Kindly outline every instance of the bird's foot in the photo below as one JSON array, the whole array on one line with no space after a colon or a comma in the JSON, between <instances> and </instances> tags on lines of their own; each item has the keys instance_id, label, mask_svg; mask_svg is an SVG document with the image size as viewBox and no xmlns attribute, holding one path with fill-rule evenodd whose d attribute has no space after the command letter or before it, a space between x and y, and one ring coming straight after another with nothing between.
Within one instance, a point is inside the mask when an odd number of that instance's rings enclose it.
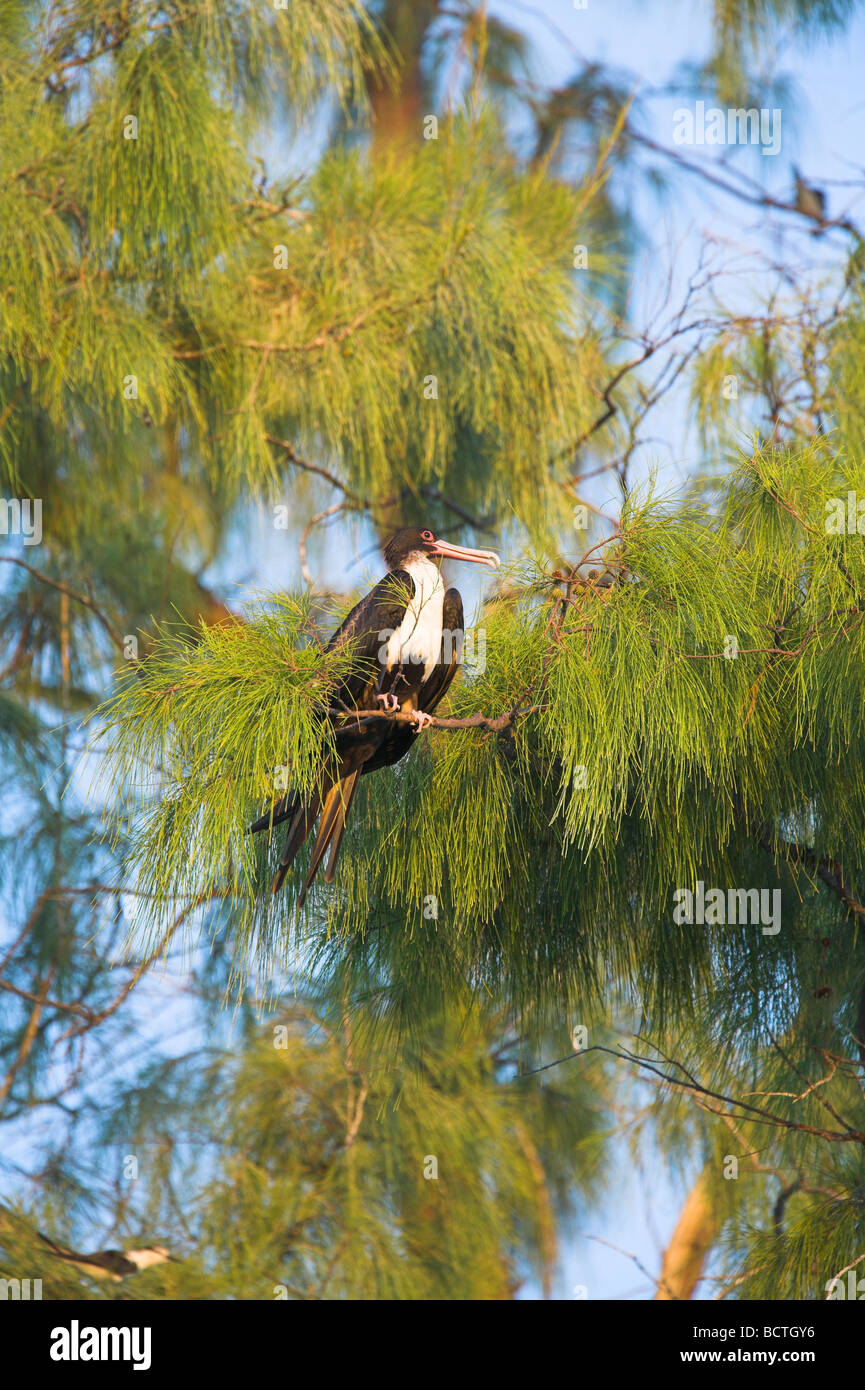
<instances>
[{"instance_id":1,"label":"bird's foot","mask_svg":"<svg viewBox=\"0 0 865 1390\"><path fill-rule=\"evenodd\" d=\"M382 702L385 712L396 712L399 708L399 701L396 696L389 692L385 694L378 694L375 700Z\"/></svg>"},{"instance_id":2,"label":"bird's foot","mask_svg":"<svg viewBox=\"0 0 865 1390\"><path fill-rule=\"evenodd\" d=\"M433 720L433 716L421 710L413 710L410 717L417 727L417 733L431 725Z\"/></svg>"}]
</instances>

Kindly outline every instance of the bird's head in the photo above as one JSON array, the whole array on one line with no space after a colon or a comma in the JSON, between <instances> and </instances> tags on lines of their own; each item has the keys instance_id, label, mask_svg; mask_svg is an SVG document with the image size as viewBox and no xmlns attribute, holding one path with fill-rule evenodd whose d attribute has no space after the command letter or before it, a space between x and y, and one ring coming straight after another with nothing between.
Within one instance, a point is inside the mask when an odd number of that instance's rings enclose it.
<instances>
[{"instance_id":1,"label":"bird's head","mask_svg":"<svg viewBox=\"0 0 865 1390\"><path fill-rule=\"evenodd\" d=\"M408 526L397 532L385 548L384 557L390 571L405 567L419 560L438 557L482 564L499 569L500 559L496 552L459 546L437 538L431 530Z\"/></svg>"}]
</instances>

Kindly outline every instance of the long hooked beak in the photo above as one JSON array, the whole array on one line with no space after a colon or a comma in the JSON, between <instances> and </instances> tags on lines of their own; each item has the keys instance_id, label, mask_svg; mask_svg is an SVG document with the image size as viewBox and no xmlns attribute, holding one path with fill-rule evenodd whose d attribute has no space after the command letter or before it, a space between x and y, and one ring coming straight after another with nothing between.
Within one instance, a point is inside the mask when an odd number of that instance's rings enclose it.
<instances>
[{"instance_id":1,"label":"long hooked beak","mask_svg":"<svg viewBox=\"0 0 865 1390\"><path fill-rule=\"evenodd\" d=\"M463 561L483 564L495 569L499 568L501 564L500 558L495 552L479 549L473 549L451 544L440 539L435 541L431 549L432 554L443 557Z\"/></svg>"}]
</instances>

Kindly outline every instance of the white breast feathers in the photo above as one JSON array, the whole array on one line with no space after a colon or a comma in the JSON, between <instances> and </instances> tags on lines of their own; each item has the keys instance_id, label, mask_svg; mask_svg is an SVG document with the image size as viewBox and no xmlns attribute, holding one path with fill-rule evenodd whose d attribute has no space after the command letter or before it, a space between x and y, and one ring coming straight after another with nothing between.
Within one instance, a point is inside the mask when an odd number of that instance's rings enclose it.
<instances>
[{"instance_id":1,"label":"white breast feathers","mask_svg":"<svg viewBox=\"0 0 865 1390\"><path fill-rule=\"evenodd\" d=\"M387 666L414 663L423 666L423 678L425 682L441 659L444 587L438 566L426 556L412 557L402 565L412 578L415 588L414 596L408 606L402 622L389 639L387 649Z\"/></svg>"}]
</instances>

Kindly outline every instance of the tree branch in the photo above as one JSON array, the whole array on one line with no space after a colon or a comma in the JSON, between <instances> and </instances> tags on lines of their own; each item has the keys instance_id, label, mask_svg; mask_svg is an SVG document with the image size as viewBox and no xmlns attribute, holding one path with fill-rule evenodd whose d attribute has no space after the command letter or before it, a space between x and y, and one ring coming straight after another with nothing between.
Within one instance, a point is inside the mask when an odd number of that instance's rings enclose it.
<instances>
[{"instance_id":1,"label":"tree branch","mask_svg":"<svg viewBox=\"0 0 865 1390\"><path fill-rule=\"evenodd\" d=\"M20 558L0 555L0 561L15 564L26 570L38 580L73 599L91 611L117 646L123 651L124 647L123 637L92 599L67 585L41 572Z\"/></svg>"},{"instance_id":2,"label":"tree branch","mask_svg":"<svg viewBox=\"0 0 865 1390\"><path fill-rule=\"evenodd\" d=\"M427 727L451 732L482 727L492 732L500 732L514 724L518 718L539 712L547 708L544 703L514 709L507 713L492 717L477 713L468 717L456 718L432 716ZM417 722L411 714L385 711L364 711L356 716L343 708L331 708L326 711L330 717L350 719L352 727L367 728L375 721L384 719L395 723L412 724Z\"/></svg>"}]
</instances>

